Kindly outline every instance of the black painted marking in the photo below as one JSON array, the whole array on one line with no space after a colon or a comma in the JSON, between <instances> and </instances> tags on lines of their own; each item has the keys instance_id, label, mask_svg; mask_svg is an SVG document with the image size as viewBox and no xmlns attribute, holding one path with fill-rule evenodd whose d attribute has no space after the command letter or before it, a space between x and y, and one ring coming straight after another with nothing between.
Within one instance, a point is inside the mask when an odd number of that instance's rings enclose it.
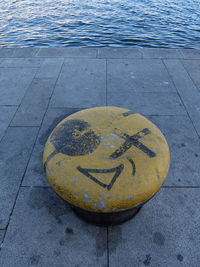
<instances>
[{"instance_id":1,"label":"black painted marking","mask_svg":"<svg viewBox=\"0 0 200 267\"><path fill-rule=\"evenodd\" d=\"M114 184L116 180L120 175L123 169L124 169L124 165L122 164L121 164L117 166L117 167L109 169L89 169L83 168L79 166L77 168L80 172L93 181L104 188L108 188L106 189L110 190ZM103 183L96 178L92 175L90 174L92 173L115 173L110 183L108 184Z\"/></svg>"},{"instance_id":2,"label":"black painted marking","mask_svg":"<svg viewBox=\"0 0 200 267\"><path fill-rule=\"evenodd\" d=\"M147 253L146 258L143 262L145 266L149 266L151 263L151 259L152 259L150 254L148 254Z\"/></svg>"},{"instance_id":3,"label":"black painted marking","mask_svg":"<svg viewBox=\"0 0 200 267\"><path fill-rule=\"evenodd\" d=\"M77 120L70 120L61 125L57 128L56 128L51 137L51 141L55 147L58 153L62 153L71 156L79 156L86 155L93 152L98 146L100 143L100 137L95 134L90 128L89 130L90 124L84 121L76 119Z\"/></svg>"},{"instance_id":4,"label":"black painted marking","mask_svg":"<svg viewBox=\"0 0 200 267\"><path fill-rule=\"evenodd\" d=\"M52 152L47 158L44 164L44 169L46 172L46 167L48 162L58 153L56 149L55 151Z\"/></svg>"},{"instance_id":5,"label":"black painted marking","mask_svg":"<svg viewBox=\"0 0 200 267\"><path fill-rule=\"evenodd\" d=\"M131 111L125 112L122 114L124 117L126 117L130 115L135 114L134 112L130 110Z\"/></svg>"},{"instance_id":6,"label":"black painted marking","mask_svg":"<svg viewBox=\"0 0 200 267\"><path fill-rule=\"evenodd\" d=\"M47 163L53 158L56 154L61 153L71 156L80 156L85 155L91 153L97 148L100 143L100 137L96 135L95 134L92 130L87 129L91 126L86 122L81 120L75 119L77 120L70 120L56 128L55 129L51 137L51 141L55 147L55 151L50 154L47 158L45 163L44 164L44 169L46 170Z\"/></svg>"},{"instance_id":7,"label":"black painted marking","mask_svg":"<svg viewBox=\"0 0 200 267\"><path fill-rule=\"evenodd\" d=\"M150 157L155 157L156 155L156 153L151 150L143 144L141 142L137 141L143 137L143 136L151 133L149 129L148 128L144 128L144 129L140 131L136 134L132 136L128 135L129 134L124 134L120 135L121 137L125 139L125 141L115 152L111 154L110 158L113 159L115 159L119 157L127 151L130 147L134 146L141 150L142 151Z\"/></svg>"},{"instance_id":8,"label":"black painted marking","mask_svg":"<svg viewBox=\"0 0 200 267\"><path fill-rule=\"evenodd\" d=\"M178 253L177 258L181 263L183 261L184 257L180 254L179 255Z\"/></svg>"},{"instance_id":9,"label":"black painted marking","mask_svg":"<svg viewBox=\"0 0 200 267\"><path fill-rule=\"evenodd\" d=\"M136 172L136 168L135 164L133 160L129 158L127 158L131 164L132 166L132 175L134 176Z\"/></svg>"}]
</instances>

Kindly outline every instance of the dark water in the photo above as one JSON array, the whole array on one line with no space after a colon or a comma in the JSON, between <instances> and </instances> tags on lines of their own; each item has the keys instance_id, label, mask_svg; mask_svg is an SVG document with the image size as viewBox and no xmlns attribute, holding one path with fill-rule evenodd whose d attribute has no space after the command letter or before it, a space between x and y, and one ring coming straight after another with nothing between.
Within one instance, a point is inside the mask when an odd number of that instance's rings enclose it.
<instances>
[{"instance_id":1,"label":"dark water","mask_svg":"<svg viewBox=\"0 0 200 267\"><path fill-rule=\"evenodd\" d=\"M113 0L109 1L105 0L0 0L0 46L49 46L53 47L64 46L126 46L171 47L200 48L200 0Z\"/></svg>"}]
</instances>

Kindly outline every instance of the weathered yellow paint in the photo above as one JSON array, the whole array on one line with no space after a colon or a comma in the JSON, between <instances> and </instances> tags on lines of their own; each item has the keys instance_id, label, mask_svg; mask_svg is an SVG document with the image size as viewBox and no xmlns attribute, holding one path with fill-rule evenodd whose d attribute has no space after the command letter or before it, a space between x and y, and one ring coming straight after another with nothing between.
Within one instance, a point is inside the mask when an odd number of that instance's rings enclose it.
<instances>
[{"instance_id":1,"label":"weathered yellow paint","mask_svg":"<svg viewBox=\"0 0 200 267\"><path fill-rule=\"evenodd\" d=\"M96 108L88 109L73 114L61 121L51 134L46 143L43 156L43 162L46 166L46 175L49 182L56 192L65 200L74 205L89 211L98 212L114 212L126 210L145 202L157 192L163 183L167 175L170 162L170 155L168 145L163 135L155 125L144 117L138 114L131 114L126 116L122 115L130 110L114 107L100 107ZM73 135L79 137L91 129L101 139L100 143L94 151L86 155L72 156L57 152L52 140L52 136L59 128L60 130L67 121L79 119L89 123L90 128L80 132L78 128L74 130ZM123 164L124 168L110 190L101 186L86 176L77 169L78 166L87 169L110 169L116 167ZM111 159L110 155L126 142L122 135L127 134L132 136L146 128L150 130L149 134L141 134L139 141L144 145L156 153L156 156L150 157L140 149L133 145L124 153L116 159ZM109 184L115 173L90 173L96 178L105 184ZM130 159L135 163L136 171L133 176L133 168ZM48 160L50 154L54 155Z\"/></svg>"}]
</instances>

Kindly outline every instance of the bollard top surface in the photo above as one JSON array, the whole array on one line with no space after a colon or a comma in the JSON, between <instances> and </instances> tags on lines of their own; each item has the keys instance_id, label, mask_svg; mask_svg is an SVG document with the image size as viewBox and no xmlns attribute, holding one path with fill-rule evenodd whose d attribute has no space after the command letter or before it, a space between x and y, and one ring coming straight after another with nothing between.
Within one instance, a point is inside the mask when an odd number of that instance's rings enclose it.
<instances>
[{"instance_id":1,"label":"bollard top surface","mask_svg":"<svg viewBox=\"0 0 200 267\"><path fill-rule=\"evenodd\" d=\"M165 138L159 129L150 121L143 116L126 109L114 107L98 107L80 111L69 116L59 123L49 137L46 143L43 155L43 162L45 166L46 174L47 179L56 192L65 200L73 205L89 211L98 212L118 212L132 208L145 202L153 196L159 189L166 178L168 172L170 161L170 157L169 148Z\"/></svg>"}]
</instances>

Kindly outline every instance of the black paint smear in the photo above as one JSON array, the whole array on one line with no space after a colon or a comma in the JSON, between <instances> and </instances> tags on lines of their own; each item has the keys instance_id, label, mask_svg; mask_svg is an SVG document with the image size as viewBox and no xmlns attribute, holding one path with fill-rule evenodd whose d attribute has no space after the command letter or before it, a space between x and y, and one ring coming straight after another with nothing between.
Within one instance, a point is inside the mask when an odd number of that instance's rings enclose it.
<instances>
[{"instance_id":1,"label":"black paint smear","mask_svg":"<svg viewBox=\"0 0 200 267\"><path fill-rule=\"evenodd\" d=\"M165 242L165 238L161 232L155 232L153 235L153 241L156 245L161 246L163 246Z\"/></svg>"},{"instance_id":2,"label":"black paint smear","mask_svg":"<svg viewBox=\"0 0 200 267\"><path fill-rule=\"evenodd\" d=\"M65 231L66 234L74 234L74 232L72 228L68 228L68 226Z\"/></svg>"},{"instance_id":3,"label":"black paint smear","mask_svg":"<svg viewBox=\"0 0 200 267\"><path fill-rule=\"evenodd\" d=\"M33 254L30 258L30 265L38 265L41 260L41 256L39 255L37 255Z\"/></svg>"},{"instance_id":4,"label":"black paint smear","mask_svg":"<svg viewBox=\"0 0 200 267\"><path fill-rule=\"evenodd\" d=\"M126 117L130 115L135 114L134 112L130 110L131 111L125 112L122 114L124 117Z\"/></svg>"},{"instance_id":5,"label":"black paint smear","mask_svg":"<svg viewBox=\"0 0 200 267\"><path fill-rule=\"evenodd\" d=\"M134 161L132 159L128 158L128 159L132 166L132 175L134 176L136 172L136 167Z\"/></svg>"},{"instance_id":6,"label":"black paint smear","mask_svg":"<svg viewBox=\"0 0 200 267\"><path fill-rule=\"evenodd\" d=\"M110 190L114 184L116 180L120 175L123 169L124 169L124 165L122 164L121 164L117 166L117 167L109 169L91 169L81 168L79 165L77 168L80 172L93 181L104 188L108 188L106 189ZM109 184L105 184L100 181L89 173L115 173L110 183Z\"/></svg>"},{"instance_id":7,"label":"black paint smear","mask_svg":"<svg viewBox=\"0 0 200 267\"><path fill-rule=\"evenodd\" d=\"M62 153L71 156L81 156L86 155L93 152L98 146L100 143L100 137L96 135L93 131L89 129L90 125L90 124L84 121L76 119L77 120L70 120L61 125L55 129L50 138L51 141L55 147L55 151L49 155L44 165L46 169L46 166L50 159L54 157L57 153Z\"/></svg>"},{"instance_id":8,"label":"black paint smear","mask_svg":"<svg viewBox=\"0 0 200 267\"><path fill-rule=\"evenodd\" d=\"M44 164L44 170L46 173L46 168L47 164L51 159L52 158L59 152L56 150L52 152L47 158Z\"/></svg>"},{"instance_id":9,"label":"black paint smear","mask_svg":"<svg viewBox=\"0 0 200 267\"><path fill-rule=\"evenodd\" d=\"M150 157L155 157L156 155L156 153L151 150L143 144L141 142L137 141L142 138L142 134L145 135L149 134L151 133L149 129L147 128L145 128L136 134L132 136L131 136L127 134L123 134L121 137L125 139L125 140L124 144L119 147L115 152L111 154L110 159L115 159L119 157L125 153L130 147L134 145L134 146L138 148Z\"/></svg>"},{"instance_id":10,"label":"black paint smear","mask_svg":"<svg viewBox=\"0 0 200 267\"><path fill-rule=\"evenodd\" d=\"M179 255L178 253L177 258L181 263L183 260L183 256L180 254Z\"/></svg>"},{"instance_id":11,"label":"black paint smear","mask_svg":"<svg viewBox=\"0 0 200 267\"><path fill-rule=\"evenodd\" d=\"M147 253L146 258L143 262L145 266L149 266L151 263L151 257L149 253L148 255Z\"/></svg>"},{"instance_id":12,"label":"black paint smear","mask_svg":"<svg viewBox=\"0 0 200 267\"><path fill-rule=\"evenodd\" d=\"M66 113L67 111L67 116L68 116L76 112L80 111L80 109L71 108L67 108L63 110L61 115L57 117L52 121L51 121L50 125L46 131L40 136L39 141L40 144L43 145L45 144L49 136L54 129L58 124L59 123L65 118L66 118Z\"/></svg>"},{"instance_id":13,"label":"black paint smear","mask_svg":"<svg viewBox=\"0 0 200 267\"><path fill-rule=\"evenodd\" d=\"M71 156L80 156L88 154L93 152L97 147L100 143L100 137L98 136L91 130L86 131L90 126L90 124L84 121L76 119L77 120L70 120L61 125L57 128L56 128L51 137L51 140L55 147L58 152Z\"/></svg>"}]
</instances>

